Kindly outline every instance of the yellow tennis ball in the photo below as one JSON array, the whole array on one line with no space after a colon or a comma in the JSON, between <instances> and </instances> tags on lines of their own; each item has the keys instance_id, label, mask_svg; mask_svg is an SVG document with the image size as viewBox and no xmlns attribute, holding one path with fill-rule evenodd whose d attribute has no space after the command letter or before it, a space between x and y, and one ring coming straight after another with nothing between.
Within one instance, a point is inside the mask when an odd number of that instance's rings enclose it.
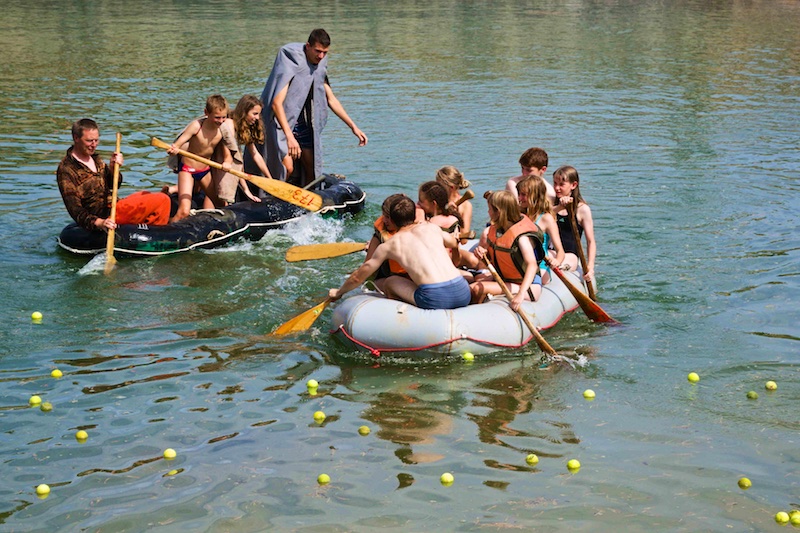
<instances>
[{"instance_id":1,"label":"yellow tennis ball","mask_svg":"<svg viewBox=\"0 0 800 533\"><path fill-rule=\"evenodd\" d=\"M594 391L592 389L588 389L583 392L583 394L584 398L588 400L594 399L596 395Z\"/></svg>"},{"instance_id":2,"label":"yellow tennis ball","mask_svg":"<svg viewBox=\"0 0 800 533\"><path fill-rule=\"evenodd\" d=\"M451 473L447 472L446 472L441 475L440 480L441 484L447 486L452 485L454 481L454 477Z\"/></svg>"},{"instance_id":3,"label":"yellow tennis ball","mask_svg":"<svg viewBox=\"0 0 800 533\"><path fill-rule=\"evenodd\" d=\"M314 389L318 387L319 385L318 381L314 379L309 379L307 382L307 388L312 389Z\"/></svg>"},{"instance_id":4,"label":"yellow tennis ball","mask_svg":"<svg viewBox=\"0 0 800 533\"><path fill-rule=\"evenodd\" d=\"M700 381L700 378L698 374L694 372L692 372L688 374L687 378L689 382L695 383Z\"/></svg>"},{"instance_id":5,"label":"yellow tennis ball","mask_svg":"<svg viewBox=\"0 0 800 533\"><path fill-rule=\"evenodd\" d=\"M175 469L173 470L169 470L171 471L167 472L167 476L174 476L178 474L179 472L179 471Z\"/></svg>"},{"instance_id":6,"label":"yellow tennis ball","mask_svg":"<svg viewBox=\"0 0 800 533\"><path fill-rule=\"evenodd\" d=\"M52 411L53 407L53 405L49 402L43 402L40 407L41 411L46 412Z\"/></svg>"},{"instance_id":7,"label":"yellow tennis ball","mask_svg":"<svg viewBox=\"0 0 800 533\"><path fill-rule=\"evenodd\" d=\"M177 455L176 451L171 448L169 448L164 450L163 455L165 459L170 460L175 459Z\"/></svg>"},{"instance_id":8,"label":"yellow tennis ball","mask_svg":"<svg viewBox=\"0 0 800 533\"><path fill-rule=\"evenodd\" d=\"M89 438L88 437L88 433L84 430L80 430L76 432L75 437L78 441L84 441Z\"/></svg>"},{"instance_id":9,"label":"yellow tennis ball","mask_svg":"<svg viewBox=\"0 0 800 533\"><path fill-rule=\"evenodd\" d=\"M758 399L759 395L754 391L749 391L746 395L748 399Z\"/></svg>"},{"instance_id":10,"label":"yellow tennis ball","mask_svg":"<svg viewBox=\"0 0 800 533\"><path fill-rule=\"evenodd\" d=\"M776 382L772 381L768 381L767 383L766 381L765 388L768 390L775 390L777 389L777 385Z\"/></svg>"},{"instance_id":11,"label":"yellow tennis ball","mask_svg":"<svg viewBox=\"0 0 800 533\"><path fill-rule=\"evenodd\" d=\"M55 369L51 371L51 377L56 378L61 378L63 375L62 371L59 370L59 369Z\"/></svg>"},{"instance_id":12,"label":"yellow tennis ball","mask_svg":"<svg viewBox=\"0 0 800 533\"><path fill-rule=\"evenodd\" d=\"M576 471L580 469L581 468L581 464L578 460L574 459L572 459L567 462L567 466L568 470L572 471Z\"/></svg>"},{"instance_id":13,"label":"yellow tennis ball","mask_svg":"<svg viewBox=\"0 0 800 533\"><path fill-rule=\"evenodd\" d=\"M747 477L743 477L738 480L738 485L742 490L746 490L750 488L752 486L752 482Z\"/></svg>"},{"instance_id":14,"label":"yellow tennis ball","mask_svg":"<svg viewBox=\"0 0 800 533\"><path fill-rule=\"evenodd\" d=\"M800 510L791 510L793 511L789 511L790 520L792 520L796 518L799 520L800 520Z\"/></svg>"},{"instance_id":15,"label":"yellow tennis ball","mask_svg":"<svg viewBox=\"0 0 800 533\"><path fill-rule=\"evenodd\" d=\"M321 423L325 420L326 416L324 412L322 411L317 411L313 414L313 418L317 423Z\"/></svg>"},{"instance_id":16,"label":"yellow tennis ball","mask_svg":"<svg viewBox=\"0 0 800 533\"><path fill-rule=\"evenodd\" d=\"M466 362L473 362L475 357L471 352L466 352L462 354L462 359Z\"/></svg>"},{"instance_id":17,"label":"yellow tennis ball","mask_svg":"<svg viewBox=\"0 0 800 533\"><path fill-rule=\"evenodd\" d=\"M318 484L323 485L330 483L331 479L329 475L323 473L318 476L317 480Z\"/></svg>"},{"instance_id":18,"label":"yellow tennis ball","mask_svg":"<svg viewBox=\"0 0 800 533\"><path fill-rule=\"evenodd\" d=\"M783 511L779 511L775 516L775 521L779 524L783 524L781 525L788 523L790 520L789 514Z\"/></svg>"},{"instance_id":19,"label":"yellow tennis ball","mask_svg":"<svg viewBox=\"0 0 800 533\"><path fill-rule=\"evenodd\" d=\"M37 495L41 495L40 496L49 494L51 490L49 486L46 484L41 484L36 487L36 491Z\"/></svg>"},{"instance_id":20,"label":"yellow tennis ball","mask_svg":"<svg viewBox=\"0 0 800 533\"><path fill-rule=\"evenodd\" d=\"M800 515L796 515L794 516L790 516L790 523L794 526L796 527L800 527Z\"/></svg>"},{"instance_id":21,"label":"yellow tennis ball","mask_svg":"<svg viewBox=\"0 0 800 533\"><path fill-rule=\"evenodd\" d=\"M539 459L537 455L532 453L526 456L526 463L530 465L534 465L538 463Z\"/></svg>"},{"instance_id":22,"label":"yellow tennis ball","mask_svg":"<svg viewBox=\"0 0 800 533\"><path fill-rule=\"evenodd\" d=\"M42 401L41 397L37 395L34 395L30 397L29 401L29 405L34 406L41 405Z\"/></svg>"},{"instance_id":23,"label":"yellow tennis ball","mask_svg":"<svg viewBox=\"0 0 800 533\"><path fill-rule=\"evenodd\" d=\"M31 319L34 321L41 321L43 317L42 313L37 311L36 311L31 314Z\"/></svg>"},{"instance_id":24,"label":"yellow tennis ball","mask_svg":"<svg viewBox=\"0 0 800 533\"><path fill-rule=\"evenodd\" d=\"M363 436L369 435L371 430L368 426L364 425L363 425L358 428L358 433Z\"/></svg>"}]
</instances>

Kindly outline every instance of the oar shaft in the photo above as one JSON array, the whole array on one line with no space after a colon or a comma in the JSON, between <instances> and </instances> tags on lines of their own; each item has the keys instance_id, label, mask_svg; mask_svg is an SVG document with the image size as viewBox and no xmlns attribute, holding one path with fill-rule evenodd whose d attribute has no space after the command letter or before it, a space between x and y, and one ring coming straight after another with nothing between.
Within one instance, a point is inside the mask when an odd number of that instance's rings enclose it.
<instances>
[{"instance_id":1,"label":"oar shaft","mask_svg":"<svg viewBox=\"0 0 800 533\"><path fill-rule=\"evenodd\" d=\"M116 261L113 254L114 252L115 230L112 228L108 230L106 249L106 262L104 272L106 274L110 273ZM113 162L112 185L112 195L111 208L109 218L115 222L118 195L119 165ZM116 142L115 153L119 154L121 151L121 133L116 132Z\"/></svg>"},{"instance_id":2,"label":"oar shaft","mask_svg":"<svg viewBox=\"0 0 800 533\"><path fill-rule=\"evenodd\" d=\"M541 350L553 356L559 357L557 353L552 347L544 338L538 330L532 323L526 313L520 307L516 312L531 332ZM492 263L487 261L487 265L496 282L499 284L504 294L509 301L509 306L513 297L507 286L496 270Z\"/></svg>"},{"instance_id":3,"label":"oar shaft","mask_svg":"<svg viewBox=\"0 0 800 533\"><path fill-rule=\"evenodd\" d=\"M582 269L584 274L588 272L587 267L587 263L582 246L581 239L577 224L577 205L576 207L573 202L567 205L568 219L569 217L575 243ZM587 291L589 296L593 301L596 300L596 294L592 283L590 280L586 280Z\"/></svg>"}]
</instances>

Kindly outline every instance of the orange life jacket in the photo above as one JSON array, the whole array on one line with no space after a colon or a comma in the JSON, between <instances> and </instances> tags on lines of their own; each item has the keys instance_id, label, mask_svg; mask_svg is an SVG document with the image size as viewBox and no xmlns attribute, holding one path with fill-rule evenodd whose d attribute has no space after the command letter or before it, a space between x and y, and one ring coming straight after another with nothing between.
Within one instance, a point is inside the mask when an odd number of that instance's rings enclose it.
<instances>
[{"instance_id":1,"label":"orange life jacket","mask_svg":"<svg viewBox=\"0 0 800 533\"><path fill-rule=\"evenodd\" d=\"M396 232L389 232L386 228L386 226L384 218L382 214L374 223L375 235L381 243L382 243L389 239ZM391 274L403 275L407 275L406 270L397 262L391 259L387 261L389 270Z\"/></svg>"},{"instance_id":2,"label":"orange life jacket","mask_svg":"<svg viewBox=\"0 0 800 533\"><path fill-rule=\"evenodd\" d=\"M542 246L543 235L541 230L527 216L523 215L522 219L511 227L498 238L497 233L497 227L492 224L487 235L488 245L487 254L503 280L512 283L521 283L527 266L522 256L519 246L519 238L528 237L532 239L538 268L538 261L545 256Z\"/></svg>"}]
</instances>

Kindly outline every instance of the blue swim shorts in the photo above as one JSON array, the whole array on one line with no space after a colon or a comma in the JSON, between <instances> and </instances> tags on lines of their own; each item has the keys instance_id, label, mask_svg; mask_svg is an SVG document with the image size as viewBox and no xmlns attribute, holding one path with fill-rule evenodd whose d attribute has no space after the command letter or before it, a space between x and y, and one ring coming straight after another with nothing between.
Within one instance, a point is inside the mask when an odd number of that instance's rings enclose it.
<instances>
[{"instance_id":1,"label":"blue swim shorts","mask_svg":"<svg viewBox=\"0 0 800 533\"><path fill-rule=\"evenodd\" d=\"M471 297L470 292L469 285L465 279L459 275L458 277L446 282L430 284L420 285L414 294L416 306L422 309L453 309L469 305Z\"/></svg>"}]
</instances>

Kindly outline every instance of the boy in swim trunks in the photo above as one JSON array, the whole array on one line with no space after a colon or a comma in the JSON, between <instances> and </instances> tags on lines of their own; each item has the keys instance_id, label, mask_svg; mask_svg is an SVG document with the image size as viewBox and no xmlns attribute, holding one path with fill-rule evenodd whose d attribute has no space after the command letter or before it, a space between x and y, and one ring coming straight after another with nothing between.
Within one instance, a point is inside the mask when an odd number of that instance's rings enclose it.
<instances>
[{"instance_id":1,"label":"boy in swim trunks","mask_svg":"<svg viewBox=\"0 0 800 533\"><path fill-rule=\"evenodd\" d=\"M228 102L220 95L212 95L207 100L204 112L205 116L190 123L167 152L173 154L184 145L188 143L187 151L210 160L216 151L222 154L222 165L224 170L229 171L233 160L230 151L225 144L221 142L223 138L220 127L226 120L228 113ZM189 158L184 157L178 173L178 210L170 222L176 222L189 215L193 193L197 190L201 190L206 193L203 208L210 209L219 203L209 167Z\"/></svg>"},{"instance_id":2,"label":"boy in swim trunks","mask_svg":"<svg viewBox=\"0 0 800 533\"><path fill-rule=\"evenodd\" d=\"M423 309L452 309L467 306L470 300L469 285L453 264L447 248L458 248L458 241L454 235L443 231L435 224L415 221L416 209L415 203L404 194L391 195L384 204L393 225L399 228L392 238L379 245L374 252L343 284L339 289L331 289L328 294L331 301L339 299L342 295L359 286L387 260L397 261L406 271L409 277L391 276L384 281L383 290L388 297L413 304Z\"/></svg>"}]
</instances>

